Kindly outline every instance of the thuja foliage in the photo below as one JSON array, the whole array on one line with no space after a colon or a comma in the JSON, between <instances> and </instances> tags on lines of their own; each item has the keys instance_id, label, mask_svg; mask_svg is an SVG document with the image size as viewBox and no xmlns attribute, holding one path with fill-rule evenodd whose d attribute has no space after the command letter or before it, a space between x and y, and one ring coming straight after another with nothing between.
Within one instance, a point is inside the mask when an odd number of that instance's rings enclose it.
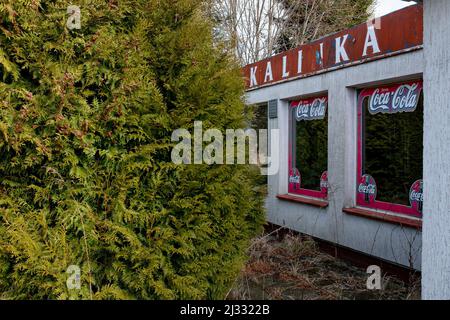
<instances>
[{"instance_id":1,"label":"thuja foliage","mask_svg":"<svg viewBox=\"0 0 450 320\"><path fill-rule=\"evenodd\" d=\"M238 68L217 44L213 44L210 25L199 0L81 0L72 2L59 0L1 0L0 8L0 297L10 299L189 299L224 298L245 258L245 250L250 238L260 231L263 219L262 196L254 186L254 169L246 166L195 165L177 166L171 162L171 134L174 129L192 127L194 120L203 121L204 127L241 128L248 121L242 100L243 86ZM81 290L68 290L66 269L73 264L81 268ZM68 19L67 8L70 3L81 8L81 29L69 30L66 25Z\"/></svg>"}]
</instances>

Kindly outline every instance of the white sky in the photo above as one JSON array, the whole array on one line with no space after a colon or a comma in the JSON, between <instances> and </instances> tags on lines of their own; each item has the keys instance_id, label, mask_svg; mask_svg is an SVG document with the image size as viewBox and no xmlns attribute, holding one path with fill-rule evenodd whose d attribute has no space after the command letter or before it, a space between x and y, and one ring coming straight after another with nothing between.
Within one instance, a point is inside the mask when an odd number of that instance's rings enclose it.
<instances>
[{"instance_id":1,"label":"white sky","mask_svg":"<svg viewBox=\"0 0 450 320\"><path fill-rule=\"evenodd\" d=\"M416 3L414 2L409 2L398 0L377 0L377 3L375 11L375 16L378 17L389 13L400 9L409 5L412 5Z\"/></svg>"}]
</instances>

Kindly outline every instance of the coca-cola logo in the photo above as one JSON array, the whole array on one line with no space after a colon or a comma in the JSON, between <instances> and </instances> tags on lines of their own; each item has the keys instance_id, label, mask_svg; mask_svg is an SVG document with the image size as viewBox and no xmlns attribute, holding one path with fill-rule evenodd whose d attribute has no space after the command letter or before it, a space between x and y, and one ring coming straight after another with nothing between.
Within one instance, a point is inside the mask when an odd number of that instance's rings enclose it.
<instances>
[{"instance_id":1,"label":"coca-cola logo","mask_svg":"<svg viewBox=\"0 0 450 320\"><path fill-rule=\"evenodd\" d=\"M321 175L320 184L320 188L322 193L324 194L328 194L329 185L328 178L328 172L326 171Z\"/></svg>"},{"instance_id":2,"label":"coca-cola logo","mask_svg":"<svg viewBox=\"0 0 450 320\"><path fill-rule=\"evenodd\" d=\"M409 198L411 206L414 209L419 213L422 213L424 196L423 198L423 180L418 180L411 186Z\"/></svg>"},{"instance_id":3,"label":"coca-cola logo","mask_svg":"<svg viewBox=\"0 0 450 320\"><path fill-rule=\"evenodd\" d=\"M289 182L293 184L300 184L301 178L300 180L300 176L290 176L289 178Z\"/></svg>"},{"instance_id":4,"label":"coca-cola logo","mask_svg":"<svg viewBox=\"0 0 450 320\"><path fill-rule=\"evenodd\" d=\"M419 191L412 190L410 196L410 201L413 202L423 202L423 192Z\"/></svg>"},{"instance_id":5,"label":"coca-cola logo","mask_svg":"<svg viewBox=\"0 0 450 320\"><path fill-rule=\"evenodd\" d=\"M298 169L296 168L291 168L289 174L289 183L292 190L299 190L301 185L301 175Z\"/></svg>"},{"instance_id":6,"label":"coca-cola logo","mask_svg":"<svg viewBox=\"0 0 450 320\"><path fill-rule=\"evenodd\" d=\"M422 82L417 82L415 83L398 85L393 87L380 88L374 89L374 90L370 97L369 104L369 110L370 114L387 113L414 112L417 108L422 88Z\"/></svg>"},{"instance_id":7,"label":"coca-cola logo","mask_svg":"<svg viewBox=\"0 0 450 320\"><path fill-rule=\"evenodd\" d=\"M295 117L297 121L302 121L321 120L325 118L327 109L327 98L325 97L318 98L299 101L297 106L295 108Z\"/></svg>"},{"instance_id":8,"label":"coca-cola logo","mask_svg":"<svg viewBox=\"0 0 450 320\"><path fill-rule=\"evenodd\" d=\"M359 194L360 193L371 195L375 195L376 193L376 185L374 184L360 184L358 190Z\"/></svg>"},{"instance_id":9,"label":"coca-cola logo","mask_svg":"<svg viewBox=\"0 0 450 320\"><path fill-rule=\"evenodd\" d=\"M372 176L366 174L361 177L359 182L358 189L358 196L360 200L365 202L366 203L372 203L375 201L377 194L377 186L375 180Z\"/></svg>"}]
</instances>

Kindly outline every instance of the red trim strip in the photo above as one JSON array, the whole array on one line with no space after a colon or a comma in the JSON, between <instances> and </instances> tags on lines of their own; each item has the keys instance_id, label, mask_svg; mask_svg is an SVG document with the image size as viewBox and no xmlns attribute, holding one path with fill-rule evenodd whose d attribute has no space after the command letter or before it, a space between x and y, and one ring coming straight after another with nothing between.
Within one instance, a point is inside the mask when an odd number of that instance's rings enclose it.
<instances>
[{"instance_id":1,"label":"red trim strip","mask_svg":"<svg viewBox=\"0 0 450 320\"><path fill-rule=\"evenodd\" d=\"M307 205L314 206L320 208L327 208L329 204L328 201L318 200L303 197L299 196L287 195L277 195L277 199L284 200L299 203Z\"/></svg>"},{"instance_id":2,"label":"red trim strip","mask_svg":"<svg viewBox=\"0 0 450 320\"><path fill-rule=\"evenodd\" d=\"M420 220L412 219L407 217L403 217L395 216L390 214L378 212L376 211L359 208L344 208L343 211L344 212L351 215L364 217L375 220L380 221L397 224L422 230L422 221Z\"/></svg>"}]
</instances>

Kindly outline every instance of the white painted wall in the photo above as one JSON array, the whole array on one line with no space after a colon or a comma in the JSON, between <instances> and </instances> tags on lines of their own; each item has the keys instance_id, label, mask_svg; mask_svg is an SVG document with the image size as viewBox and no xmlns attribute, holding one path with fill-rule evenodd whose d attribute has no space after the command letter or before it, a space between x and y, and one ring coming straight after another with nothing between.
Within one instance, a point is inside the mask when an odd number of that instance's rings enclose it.
<instances>
[{"instance_id":1,"label":"white painted wall","mask_svg":"<svg viewBox=\"0 0 450 320\"><path fill-rule=\"evenodd\" d=\"M356 138L357 108L356 87L385 83L421 77L423 70L423 51L419 50L404 54L322 74L251 91L247 95L248 103L257 104L279 98L279 118L269 120L269 128L280 129L280 142L281 161L280 172L278 176L269 177L269 196L267 200L268 221L325 240L396 263L421 269L421 233L415 229L402 228L398 225L376 221L361 217L351 216L342 212L342 207L354 207L356 195ZM278 200L276 194L287 194L288 180L288 101L296 97L314 94L321 92L329 92L329 180L331 187L329 208L324 209Z\"/></svg>"},{"instance_id":2,"label":"white painted wall","mask_svg":"<svg viewBox=\"0 0 450 320\"><path fill-rule=\"evenodd\" d=\"M448 186L450 179L450 53L450 0L424 0L424 48L425 60L424 85L425 98L424 179L424 209L423 246L423 266L422 283L424 299L450 299L450 194Z\"/></svg>"}]
</instances>

